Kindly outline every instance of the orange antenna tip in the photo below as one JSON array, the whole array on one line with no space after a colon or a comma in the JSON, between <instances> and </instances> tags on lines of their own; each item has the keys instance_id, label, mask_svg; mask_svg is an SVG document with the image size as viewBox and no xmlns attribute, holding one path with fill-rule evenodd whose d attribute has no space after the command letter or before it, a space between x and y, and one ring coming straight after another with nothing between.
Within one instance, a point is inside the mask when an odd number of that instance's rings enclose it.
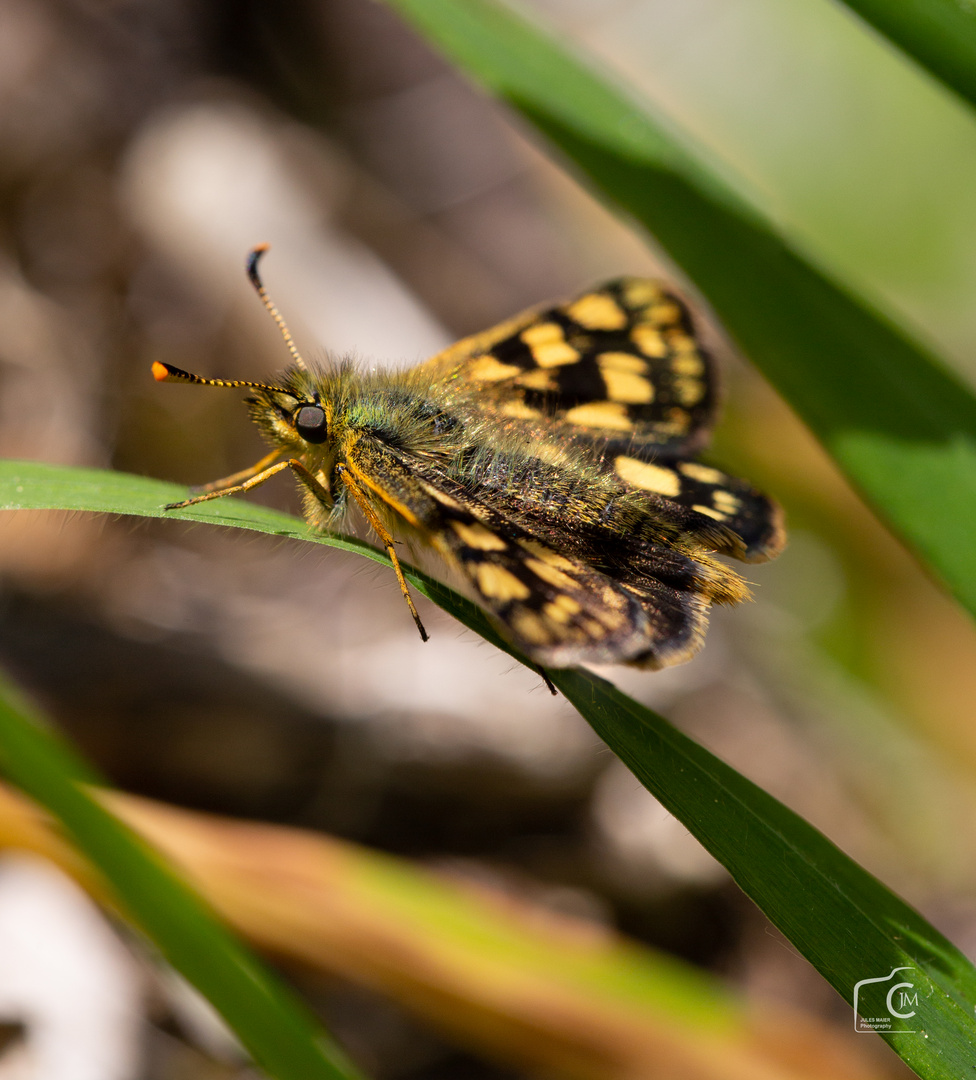
<instances>
[{"instance_id":1,"label":"orange antenna tip","mask_svg":"<svg viewBox=\"0 0 976 1080\"><path fill-rule=\"evenodd\" d=\"M152 374L157 381L182 382L215 387L232 388L251 388L277 394L283 394L298 399L297 395L286 388L247 380L229 380L205 378L185 371L175 366L156 361L152 365Z\"/></svg>"}]
</instances>

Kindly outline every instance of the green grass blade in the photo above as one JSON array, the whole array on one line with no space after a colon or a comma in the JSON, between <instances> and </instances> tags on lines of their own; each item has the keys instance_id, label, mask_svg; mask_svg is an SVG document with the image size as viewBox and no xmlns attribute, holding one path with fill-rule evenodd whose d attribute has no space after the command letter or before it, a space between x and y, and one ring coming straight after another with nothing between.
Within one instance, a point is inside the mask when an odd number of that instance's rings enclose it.
<instances>
[{"instance_id":1,"label":"green grass blade","mask_svg":"<svg viewBox=\"0 0 976 1080\"><path fill-rule=\"evenodd\" d=\"M958 1078L971 1067L976 1028L972 1004L976 999L976 967L917 913L804 820L659 717L590 673L568 671L550 673L555 684L574 704L601 737L642 782L730 872L737 883L849 1003L857 982L904 967L919 996L916 1033L882 1035L898 1055L923 1078Z\"/></svg>"},{"instance_id":2,"label":"green grass blade","mask_svg":"<svg viewBox=\"0 0 976 1080\"><path fill-rule=\"evenodd\" d=\"M296 999L272 978L150 848L97 802L83 785L93 781L86 767L26 706L4 680L0 680L0 770L59 820L73 842L104 875L121 908L147 934L165 958L212 1002L260 1067L277 1080L355 1080L359 1076Z\"/></svg>"},{"instance_id":3,"label":"green grass blade","mask_svg":"<svg viewBox=\"0 0 976 1080\"><path fill-rule=\"evenodd\" d=\"M315 531L298 518L238 498L222 498L180 510L164 511L164 505L187 498L187 488L153 479L103 470L63 467L34 462L0 460L0 510L44 510L89 511L221 525L264 533L276 537L310 541L358 554L386 566L392 566L387 555L362 540ZM419 570L403 565L411 584L491 643L519 659L525 659L503 640L480 608Z\"/></svg>"},{"instance_id":4,"label":"green grass blade","mask_svg":"<svg viewBox=\"0 0 976 1080\"><path fill-rule=\"evenodd\" d=\"M872 506L916 553L928 563L972 614L976 615L976 544L972 544L972 524L976 519L976 398L927 351L797 253L754 208L745 207L708 159L671 135L668 126L512 11L490 0L388 0L473 77L521 111L607 197L646 226L703 291L728 330L826 446Z\"/></svg>"},{"instance_id":5,"label":"green grass blade","mask_svg":"<svg viewBox=\"0 0 976 1080\"><path fill-rule=\"evenodd\" d=\"M947 86L972 104L976 104L976 11L971 3L952 0L841 0L851 9Z\"/></svg>"},{"instance_id":6,"label":"green grass blade","mask_svg":"<svg viewBox=\"0 0 976 1080\"><path fill-rule=\"evenodd\" d=\"M742 888L848 1002L858 981L885 975L897 967L912 967L911 978L919 993L917 1033L884 1035L898 1054L924 1078L955 1078L969 1071L976 1032L972 1003L976 1001L976 970L960 952L920 916L801 818L657 716L597 677L582 671L550 672L553 681L647 788L728 868ZM138 477L17 462L0 462L0 508L96 510L142 516L164 516L159 506L184 493L182 488ZM184 519L207 520L275 535L307 539L361 553L386 564L386 556L359 542L312 533L296 519L228 498L174 513ZM525 662L498 637L478 607L427 576L405 568L410 582L470 628Z\"/></svg>"}]
</instances>

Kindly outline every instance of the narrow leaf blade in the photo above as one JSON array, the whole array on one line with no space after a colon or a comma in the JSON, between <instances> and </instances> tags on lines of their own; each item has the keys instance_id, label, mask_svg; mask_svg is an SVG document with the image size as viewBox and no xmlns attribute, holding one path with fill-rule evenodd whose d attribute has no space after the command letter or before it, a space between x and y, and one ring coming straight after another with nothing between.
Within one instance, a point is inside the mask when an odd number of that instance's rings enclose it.
<instances>
[{"instance_id":1,"label":"narrow leaf blade","mask_svg":"<svg viewBox=\"0 0 976 1080\"><path fill-rule=\"evenodd\" d=\"M972 104L976 104L976 11L971 4L954 0L910 0L896 4L886 0L841 0L844 4L877 30L948 87Z\"/></svg>"}]
</instances>

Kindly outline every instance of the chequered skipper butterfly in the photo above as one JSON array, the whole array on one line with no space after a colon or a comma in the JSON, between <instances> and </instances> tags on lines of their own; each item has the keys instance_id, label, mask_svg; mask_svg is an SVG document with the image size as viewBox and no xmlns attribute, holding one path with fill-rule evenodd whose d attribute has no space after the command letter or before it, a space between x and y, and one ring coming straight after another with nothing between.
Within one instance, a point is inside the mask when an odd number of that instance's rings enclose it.
<instances>
[{"instance_id":1,"label":"chequered skipper butterfly","mask_svg":"<svg viewBox=\"0 0 976 1080\"><path fill-rule=\"evenodd\" d=\"M562 305L530 310L494 328L463 340L424 363L401 371L365 371L344 360L326 371L307 368L258 276L262 246L248 256L248 275L283 333L294 362L275 384L203 378L158 362L152 366L157 380L251 389L248 409L273 449L253 467L199 489L203 493L167 508L171 510L251 489L288 468L304 488L306 517L312 525L328 529L355 505L386 548L421 637L427 636L408 590L394 546L395 532L419 539L460 570L475 595L517 646L539 666L622 662L653 669L687 660L701 647L710 603L734 604L749 595L742 578L713 556L728 555L752 563L777 556L785 541L779 508L747 483L693 460L708 436L717 406L713 362L698 341L688 310L677 297L652 280L622 277Z\"/></svg>"}]
</instances>

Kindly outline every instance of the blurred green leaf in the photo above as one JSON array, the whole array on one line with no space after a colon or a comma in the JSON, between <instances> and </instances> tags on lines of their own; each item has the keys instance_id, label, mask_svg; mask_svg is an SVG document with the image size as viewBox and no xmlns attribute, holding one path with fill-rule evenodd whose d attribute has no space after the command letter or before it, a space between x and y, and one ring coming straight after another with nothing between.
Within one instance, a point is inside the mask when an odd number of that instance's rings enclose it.
<instances>
[{"instance_id":1,"label":"blurred green leaf","mask_svg":"<svg viewBox=\"0 0 976 1080\"><path fill-rule=\"evenodd\" d=\"M847 6L945 84L972 104L976 104L976 8L965 0L840 0Z\"/></svg>"},{"instance_id":2,"label":"blurred green leaf","mask_svg":"<svg viewBox=\"0 0 976 1080\"><path fill-rule=\"evenodd\" d=\"M200 892L212 900L229 924L282 960L367 985L445 1033L450 1040L537 1075L587 1080L635 1080L653 1060L656 1075L692 1080L726 1080L730 1077L774 1077L778 1080L882 1080L889 1072L865 1060L872 1049L833 1025L784 1006L737 999L720 978L571 916L563 916L471 882L345 841L290 827L222 818L105 790L94 794L122 820L184 868ZM71 847L63 843L40 809L28 805L0 783L0 848L22 848L46 857L97 891Z\"/></svg>"},{"instance_id":3,"label":"blurred green leaf","mask_svg":"<svg viewBox=\"0 0 976 1080\"><path fill-rule=\"evenodd\" d=\"M849 1002L856 982L908 966L919 997L917 1034L884 1034L897 1053L923 1077L957 1077L969 1071L976 1030L971 1002L976 1002L976 970L959 951L920 916L797 815L674 728L667 721L623 695L605 680L583 670L550 671L553 681L644 785L728 868L739 885ZM18 462L0 462L0 509L86 509L143 516L163 517L162 505L182 495L184 489L139 477ZM296 519L229 498L165 515L225 524L280 536L289 536L356 551L387 565L386 556L362 543L312 532ZM496 634L479 608L443 585L413 569L404 568L409 582L469 627L526 663Z\"/></svg>"},{"instance_id":4,"label":"blurred green leaf","mask_svg":"<svg viewBox=\"0 0 976 1080\"><path fill-rule=\"evenodd\" d=\"M976 519L976 399L932 354L797 253L756 209L749 207L726 185L713 161L671 132L673 127L507 7L489 0L389 0L390 4L473 77L519 110L608 198L647 227L702 290L731 334L827 447L873 508L937 573L972 614L976 615L976 544L972 544L972 524Z\"/></svg>"},{"instance_id":5,"label":"blurred green leaf","mask_svg":"<svg viewBox=\"0 0 976 1080\"><path fill-rule=\"evenodd\" d=\"M0 768L17 785L54 815L81 852L101 871L122 908L150 938L165 958L214 1005L258 1064L277 1080L354 1080L358 1075L294 996L277 983L153 851L94 799L85 786L93 781L88 769L32 712L5 680L0 679Z\"/></svg>"}]
</instances>

